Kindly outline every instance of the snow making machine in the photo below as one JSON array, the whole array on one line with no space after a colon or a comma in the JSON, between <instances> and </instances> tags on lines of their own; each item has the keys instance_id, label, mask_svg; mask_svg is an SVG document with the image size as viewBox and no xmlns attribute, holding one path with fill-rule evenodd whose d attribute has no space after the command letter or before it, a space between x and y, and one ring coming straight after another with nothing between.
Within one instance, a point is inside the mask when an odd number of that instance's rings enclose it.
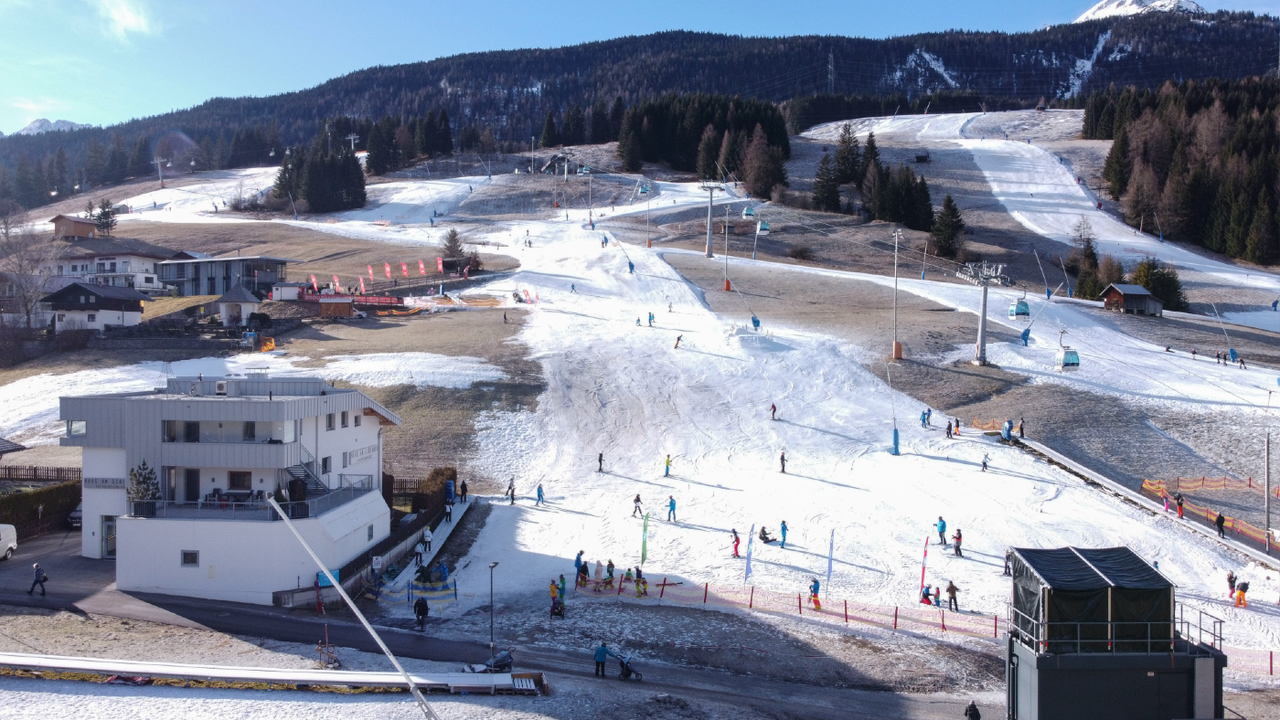
<instances>
[{"instance_id":1,"label":"snow making machine","mask_svg":"<svg viewBox=\"0 0 1280 720\"><path fill-rule=\"evenodd\" d=\"M1176 601L1174 584L1127 547L1096 549L1067 547L1052 549L1009 549L1012 588L1006 639L1007 717L1013 720L1101 720L1223 718L1222 673L1228 662L1222 648L1222 621L1200 611L1193 622Z\"/></svg>"}]
</instances>

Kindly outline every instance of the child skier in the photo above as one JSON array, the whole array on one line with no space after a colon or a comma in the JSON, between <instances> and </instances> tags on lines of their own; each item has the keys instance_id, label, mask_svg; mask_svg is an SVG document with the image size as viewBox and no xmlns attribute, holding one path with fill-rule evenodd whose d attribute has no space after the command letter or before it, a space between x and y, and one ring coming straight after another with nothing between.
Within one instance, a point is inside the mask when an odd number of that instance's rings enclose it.
<instances>
[{"instance_id":1,"label":"child skier","mask_svg":"<svg viewBox=\"0 0 1280 720\"><path fill-rule=\"evenodd\" d=\"M1233 572L1229 571L1227 576L1227 580L1229 587L1229 599L1233 598L1235 595L1237 583L1237 578Z\"/></svg>"},{"instance_id":2,"label":"child skier","mask_svg":"<svg viewBox=\"0 0 1280 720\"><path fill-rule=\"evenodd\" d=\"M1183 496L1179 493L1174 495L1176 503L1177 509L1177 516L1179 519L1183 519L1184 513L1184 500Z\"/></svg>"},{"instance_id":3,"label":"child skier","mask_svg":"<svg viewBox=\"0 0 1280 720\"><path fill-rule=\"evenodd\" d=\"M920 601L921 604L932 605L932 589L931 585L927 584L922 589Z\"/></svg>"},{"instance_id":4,"label":"child skier","mask_svg":"<svg viewBox=\"0 0 1280 720\"><path fill-rule=\"evenodd\" d=\"M536 493L537 497L536 499L535 506L543 505L545 504L544 493L543 488L541 483L539 483Z\"/></svg>"},{"instance_id":5,"label":"child skier","mask_svg":"<svg viewBox=\"0 0 1280 720\"><path fill-rule=\"evenodd\" d=\"M732 538L733 546L733 558L740 558L739 549L740 539L738 534L735 529L731 529Z\"/></svg>"},{"instance_id":6,"label":"child skier","mask_svg":"<svg viewBox=\"0 0 1280 720\"><path fill-rule=\"evenodd\" d=\"M981 467L982 472L986 472L988 468L989 455L984 453L982 460Z\"/></svg>"},{"instance_id":7,"label":"child skier","mask_svg":"<svg viewBox=\"0 0 1280 720\"><path fill-rule=\"evenodd\" d=\"M680 343L682 339L682 335L678 335L675 344L674 348L678 350Z\"/></svg>"},{"instance_id":8,"label":"child skier","mask_svg":"<svg viewBox=\"0 0 1280 720\"><path fill-rule=\"evenodd\" d=\"M953 548L955 557L963 557L961 548L962 542L962 533L958 527L952 538L954 542Z\"/></svg>"},{"instance_id":9,"label":"child skier","mask_svg":"<svg viewBox=\"0 0 1280 720\"><path fill-rule=\"evenodd\" d=\"M635 517L640 514L643 518L642 510L641 499L639 494L637 493L633 501L634 506L633 513L632 517Z\"/></svg>"},{"instance_id":10,"label":"child skier","mask_svg":"<svg viewBox=\"0 0 1280 720\"><path fill-rule=\"evenodd\" d=\"M810 586L810 602L816 610L821 610L821 603L819 595L820 585L818 579L814 578Z\"/></svg>"},{"instance_id":11,"label":"child skier","mask_svg":"<svg viewBox=\"0 0 1280 720\"><path fill-rule=\"evenodd\" d=\"M781 548L785 548L786 539L788 528L784 519L780 526L781 539L780 546Z\"/></svg>"}]
</instances>

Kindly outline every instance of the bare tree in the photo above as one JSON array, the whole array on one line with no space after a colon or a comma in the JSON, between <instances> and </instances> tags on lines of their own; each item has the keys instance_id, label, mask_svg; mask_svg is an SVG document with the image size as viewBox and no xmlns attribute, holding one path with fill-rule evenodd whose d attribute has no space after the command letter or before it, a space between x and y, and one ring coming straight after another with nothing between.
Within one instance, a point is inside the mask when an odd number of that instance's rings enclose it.
<instances>
[{"instance_id":1,"label":"bare tree","mask_svg":"<svg viewBox=\"0 0 1280 720\"><path fill-rule=\"evenodd\" d=\"M47 294L48 281L55 274L54 265L59 255L58 246L48 237L38 233L28 225L21 222L22 217L11 209L0 208L0 295L10 300L25 320L25 327L31 328L38 311L41 298Z\"/></svg>"}]
</instances>

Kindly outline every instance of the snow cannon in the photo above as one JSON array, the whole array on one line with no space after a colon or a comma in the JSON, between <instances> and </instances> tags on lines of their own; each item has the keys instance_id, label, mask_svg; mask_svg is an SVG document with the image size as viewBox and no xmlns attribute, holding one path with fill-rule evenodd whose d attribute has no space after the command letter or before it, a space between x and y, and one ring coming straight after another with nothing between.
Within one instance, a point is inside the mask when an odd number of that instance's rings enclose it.
<instances>
[{"instance_id":1,"label":"snow cannon","mask_svg":"<svg viewBox=\"0 0 1280 720\"><path fill-rule=\"evenodd\" d=\"M1234 348L1229 348L1228 352L1231 362L1234 363L1238 362L1239 356L1237 352Z\"/></svg>"},{"instance_id":2,"label":"snow cannon","mask_svg":"<svg viewBox=\"0 0 1280 720\"><path fill-rule=\"evenodd\" d=\"M1024 329L1020 335L1020 339L1022 340L1024 347L1028 346L1030 335L1030 327Z\"/></svg>"},{"instance_id":3,"label":"snow cannon","mask_svg":"<svg viewBox=\"0 0 1280 720\"><path fill-rule=\"evenodd\" d=\"M755 331L759 331L760 327L760 321L758 317L753 315L751 318L752 326Z\"/></svg>"}]
</instances>

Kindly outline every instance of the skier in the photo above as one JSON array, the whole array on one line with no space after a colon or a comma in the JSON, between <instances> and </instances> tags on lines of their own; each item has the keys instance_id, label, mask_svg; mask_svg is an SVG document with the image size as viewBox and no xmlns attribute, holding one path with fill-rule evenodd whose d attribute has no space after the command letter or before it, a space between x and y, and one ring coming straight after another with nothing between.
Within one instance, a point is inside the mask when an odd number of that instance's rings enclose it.
<instances>
[{"instance_id":1,"label":"skier","mask_svg":"<svg viewBox=\"0 0 1280 720\"><path fill-rule=\"evenodd\" d=\"M545 505L544 492L541 483L538 484L537 491L537 498L534 506Z\"/></svg>"},{"instance_id":2,"label":"skier","mask_svg":"<svg viewBox=\"0 0 1280 720\"><path fill-rule=\"evenodd\" d=\"M1183 519L1184 513L1184 500L1183 496L1179 493L1174 495L1176 503L1177 509L1177 516L1179 519Z\"/></svg>"},{"instance_id":3,"label":"skier","mask_svg":"<svg viewBox=\"0 0 1280 720\"><path fill-rule=\"evenodd\" d=\"M676 502L673 496L669 496L668 509L668 521L676 521Z\"/></svg>"},{"instance_id":4,"label":"skier","mask_svg":"<svg viewBox=\"0 0 1280 720\"><path fill-rule=\"evenodd\" d=\"M648 321L649 327L653 326L654 317L654 313L650 312L648 314Z\"/></svg>"},{"instance_id":5,"label":"skier","mask_svg":"<svg viewBox=\"0 0 1280 720\"><path fill-rule=\"evenodd\" d=\"M641 326L641 318L638 316L636 319L636 326Z\"/></svg>"},{"instance_id":6,"label":"skier","mask_svg":"<svg viewBox=\"0 0 1280 720\"><path fill-rule=\"evenodd\" d=\"M783 520L780 527L781 539L780 547L785 548L786 537L788 529L786 522Z\"/></svg>"},{"instance_id":7,"label":"skier","mask_svg":"<svg viewBox=\"0 0 1280 720\"><path fill-rule=\"evenodd\" d=\"M784 475L786 472L786 460L785 451L782 451L780 458L781 467L781 471Z\"/></svg>"},{"instance_id":8,"label":"skier","mask_svg":"<svg viewBox=\"0 0 1280 720\"><path fill-rule=\"evenodd\" d=\"M733 546L733 558L740 558L739 551L740 538L735 529L731 529L732 538Z\"/></svg>"},{"instance_id":9,"label":"skier","mask_svg":"<svg viewBox=\"0 0 1280 720\"><path fill-rule=\"evenodd\" d=\"M668 313L669 311L669 313L673 312L672 306L673 308L673 303L669 303Z\"/></svg>"},{"instance_id":10,"label":"skier","mask_svg":"<svg viewBox=\"0 0 1280 720\"><path fill-rule=\"evenodd\" d=\"M419 597L414 604L414 612L419 631L424 630L425 622L429 614L429 607L425 598ZM555 597L553 589L553 602ZM554 589L554 582L552 586Z\"/></svg>"},{"instance_id":11,"label":"skier","mask_svg":"<svg viewBox=\"0 0 1280 720\"><path fill-rule=\"evenodd\" d=\"M1229 587L1229 599L1235 596L1237 582L1237 578L1232 571L1229 571L1227 575L1227 580Z\"/></svg>"},{"instance_id":12,"label":"skier","mask_svg":"<svg viewBox=\"0 0 1280 720\"><path fill-rule=\"evenodd\" d=\"M571 283L571 294L576 294L576 285Z\"/></svg>"},{"instance_id":13,"label":"skier","mask_svg":"<svg viewBox=\"0 0 1280 720\"><path fill-rule=\"evenodd\" d=\"M1019 439L1025 439L1025 419L1020 417L1018 428Z\"/></svg>"},{"instance_id":14,"label":"skier","mask_svg":"<svg viewBox=\"0 0 1280 720\"><path fill-rule=\"evenodd\" d=\"M777 412L776 404L771 404L771 420L776 420L776 410Z\"/></svg>"},{"instance_id":15,"label":"skier","mask_svg":"<svg viewBox=\"0 0 1280 720\"><path fill-rule=\"evenodd\" d=\"M982 472L986 472L988 468L989 455L984 453L982 460L981 467Z\"/></svg>"},{"instance_id":16,"label":"skier","mask_svg":"<svg viewBox=\"0 0 1280 720\"><path fill-rule=\"evenodd\" d=\"M931 597L932 595L931 585L927 584L922 589L920 604L933 605Z\"/></svg>"},{"instance_id":17,"label":"skier","mask_svg":"<svg viewBox=\"0 0 1280 720\"><path fill-rule=\"evenodd\" d=\"M603 473L603 454L601 451L598 455L598 473Z\"/></svg>"},{"instance_id":18,"label":"skier","mask_svg":"<svg viewBox=\"0 0 1280 720\"><path fill-rule=\"evenodd\" d=\"M961 548L962 542L962 531L958 528L952 538L954 542L953 548L955 557L963 557Z\"/></svg>"},{"instance_id":19,"label":"skier","mask_svg":"<svg viewBox=\"0 0 1280 720\"><path fill-rule=\"evenodd\" d=\"M1215 522L1217 533L1219 538L1225 538L1224 529L1226 517L1223 513L1218 513Z\"/></svg>"},{"instance_id":20,"label":"skier","mask_svg":"<svg viewBox=\"0 0 1280 720\"><path fill-rule=\"evenodd\" d=\"M925 415L925 422L926 426L931 426L931 417L932 413L931 408L926 408Z\"/></svg>"},{"instance_id":21,"label":"skier","mask_svg":"<svg viewBox=\"0 0 1280 720\"><path fill-rule=\"evenodd\" d=\"M681 341L682 339L682 335L678 335L675 344L675 349L678 349Z\"/></svg>"},{"instance_id":22,"label":"skier","mask_svg":"<svg viewBox=\"0 0 1280 720\"><path fill-rule=\"evenodd\" d=\"M514 478L510 478L509 485L507 489L507 493L510 498L510 505L514 505L515 493L514 482Z\"/></svg>"},{"instance_id":23,"label":"skier","mask_svg":"<svg viewBox=\"0 0 1280 720\"><path fill-rule=\"evenodd\" d=\"M639 494L637 493L633 501L634 506L633 513L632 517L639 515L643 518L642 508L642 504L641 499Z\"/></svg>"},{"instance_id":24,"label":"skier","mask_svg":"<svg viewBox=\"0 0 1280 720\"><path fill-rule=\"evenodd\" d=\"M583 560L582 558L584 551L580 550L577 555L574 562L575 568L575 573L577 573L580 569L583 564Z\"/></svg>"},{"instance_id":25,"label":"skier","mask_svg":"<svg viewBox=\"0 0 1280 720\"><path fill-rule=\"evenodd\" d=\"M767 544L773 542L777 538L773 538L768 535L767 530L764 526L762 526L758 535L761 542Z\"/></svg>"},{"instance_id":26,"label":"skier","mask_svg":"<svg viewBox=\"0 0 1280 720\"><path fill-rule=\"evenodd\" d=\"M1011 576L1011 565L1012 553L1010 550L1006 550L1004 561L1004 565L1002 575L1007 576Z\"/></svg>"},{"instance_id":27,"label":"skier","mask_svg":"<svg viewBox=\"0 0 1280 720\"><path fill-rule=\"evenodd\" d=\"M947 439L952 439L953 436L952 431L952 424L949 419L945 428L946 436Z\"/></svg>"},{"instance_id":28,"label":"skier","mask_svg":"<svg viewBox=\"0 0 1280 720\"><path fill-rule=\"evenodd\" d=\"M960 426L961 427L959 419L955 417L954 428L954 435L958 438L961 434Z\"/></svg>"},{"instance_id":29,"label":"skier","mask_svg":"<svg viewBox=\"0 0 1280 720\"><path fill-rule=\"evenodd\" d=\"M820 590L820 584L817 578L814 578L810 586L810 602L816 610L821 610L821 603L819 594Z\"/></svg>"},{"instance_id":30,"label":"skier","mask_svg":"<svg viewBox=\"0 0 1280 720\"><path fill-rule=\"evenodd\" d=\"M927 417L926 413L922 410L920 417L921 427L923 428L927 427Z\"/></svg>"},{"instance_id":31,"label":"skier","mask_svg":"<svg viewBox=\"0 0 1280 720\"><path fill-rule=\"evenodd\" d=\"M948 596L949 609L957 612L959 611L958 607L957 594L960 590L952 581L949 581L945 591Z\"/></svg>"},{"instance_id":32,"label":"skier","mask_svg":"<svg viewBox=\"0 0 1280 720\"><path fill-rule=\"evenodd\" d=\"M964 716L965 720L981 720L981 715L975 701L971 701L964 711Z\"/></svg>"},{"instance_id":33,"label":"skier","mask_svg":"<svg viewBox=\"0 0 1280 720\"><path fill-rule=\"evenodd\" d=\"M507 314L504 310L503 317L503 322L504 324L508 324L508 319Z\"/></svg>"},{"instance_id":34,"label":"skier","mask_svg":"<svg viewBox=\"0 0 1280 720\"><path fill-rule=\"evenodd\" d=\"M945 521L942 516L938 516L938 521L934 526L939 536L939 544L945 547L946 543L945 533L947 526Z\"/></svg>"},{"instance_id":35,"label":"skier","mask_svg":"<svg viewBox=\"0 0 1280 720\"><path fill-rule=\"evenodd\" d=\"M664 477L668 477L670 474L671 462L671 458L669 454L666 457L665 462Z\"/></svg>"},{"instance_id":36,"label":"skier","mask_svg":"<svg viewBox=\"0 0 1280 720\"><path fill-rule=\"evenodd\" d=\"M1246 594L1249 588L1249 582L1241 582L1237 585L1236 592L1236 599L1235 606L1247 608Z\"/></svg>"}]
</instances>

